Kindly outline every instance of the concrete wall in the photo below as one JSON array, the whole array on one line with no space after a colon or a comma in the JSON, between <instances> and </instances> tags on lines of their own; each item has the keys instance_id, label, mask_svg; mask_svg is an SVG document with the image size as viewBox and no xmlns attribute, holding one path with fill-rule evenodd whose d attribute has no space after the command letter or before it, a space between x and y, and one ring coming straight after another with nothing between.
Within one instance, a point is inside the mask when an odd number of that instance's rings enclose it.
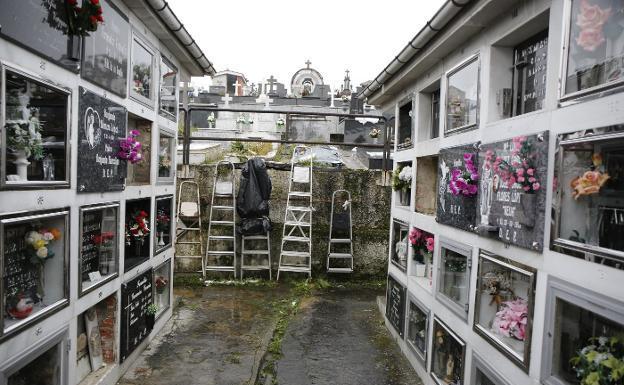
<instances>
[{"instance_id":1,"label":"concrete wall","mask_svg":"<svg viewBox=\"0 0 624 385\"><path fill-rule=\"evenodd\" d=\"M352 214L354 241L355 275L385 275L388 251L388 240L391 188L378 185L382 174L378 171L358 170L326 170L315 170L313 174L313 205L316 210L313 214L313 274L325 273L327 256L332 193L338 189L345 189L351 192L352 200ZM270 217L273 223L273 230L271 234L272 246L272 261L275 269L278 263L288 187L289 171L270 169L269 173L273 185ZM193 180L199 183L200 189L204 240L207 233L209 210L215 166L201 165L194 165L190 167L194 175ZM182 257L176 257L175 265L177 273L199 271L201 267L199 260ZM190 250L188 246L178 244L176 252L177 256L197 254L197 250ZM237 189L241 170L236 170ZM178 178L178 186L181 180L190 180Z\"/></svg>"}]
</instances>

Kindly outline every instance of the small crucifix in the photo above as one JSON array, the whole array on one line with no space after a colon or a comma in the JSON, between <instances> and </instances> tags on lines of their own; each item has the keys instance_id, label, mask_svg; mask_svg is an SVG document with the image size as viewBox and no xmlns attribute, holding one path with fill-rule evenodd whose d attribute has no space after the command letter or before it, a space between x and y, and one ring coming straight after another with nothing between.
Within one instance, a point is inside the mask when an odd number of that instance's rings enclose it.
<instances>
[{"instance_id":1,"label":"small crucifix","mask_svg":"<svg viewBox=\"0 0 624 385\"><path fill-rule=\"evenodd\" d=\"M243 85L243 84L238 77L237 80L233 85L235 87L234 91L234 95L237 96L241 96L239 90Z\"/></svg>"},{"instance_id":2,"label":"small crucifix","mask_svg":"<svg viewBox=\"0 0 624 385\"><path fill-rule=\"evenodd\" d=\"M224 97L221 98L221 100L225 103L225 107L229 107L229 102L233 100L233 98L228 95L230 94L226 93Z\"/></svg>"},{"instance_id":3,"label":"small crucifix","mask_svg":"<svg viewBox=\"0 0 624 385\"><path fill-rule=\"evenodd\" d=\"M311 63L312 62L308 59L305 63L308 69L310 68Z\"/></svg>"},{"instance_id":4,"label":"small crucifix","mask_svg":"<svg viewBox=\"0 0 624 385\"><path fill-rule=\"evenodd\" d=\"M262 94L255 100L257 104L258 103L264 103L264 107L266 108L269 107L270 103L274 102L273 101L273 99L269 99L271 98L266 94Z\"/></svg>"}]
</instances>

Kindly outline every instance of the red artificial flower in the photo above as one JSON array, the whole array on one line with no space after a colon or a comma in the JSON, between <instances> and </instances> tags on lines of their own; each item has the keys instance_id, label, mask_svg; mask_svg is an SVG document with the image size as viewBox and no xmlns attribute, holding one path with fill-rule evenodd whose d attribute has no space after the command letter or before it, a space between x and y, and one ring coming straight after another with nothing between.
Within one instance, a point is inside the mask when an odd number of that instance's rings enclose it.
<instances>
[{"instance_id":1,"label":"red artificial flower","mask_svg":"<svg viewBox=\"0 0 624 385\"><path fill-rule=\"evenodd\" d=\"M103 12L102 8L100 7L102 6L98 6L96 12L97 15L101 15Z\"/></svg>"},{"instance_id":2,"label":"red artificial flower","mask_svg":"<svg viewBox=\"0 0 624 385\"><path fill-rule=\"evenodd\" d=\"M89 18L92 24L97 24L97 18L94 16L90 16Z\"/></svg>"},{"instance_id":3,"label":"red artificial flower","mask_svg":"<svg viewBox=\"0 0 624 385\"><path fill-rule=\"evenodd\" d=\"M99 0L91 0L91 4L96 5L100 4L99 3Z\"/></svg>"},{"instance_id":4,"label":"red artificial flower","mask_svg":"<svg viewBox=\"0 0 624 385\"><path fill-rule=\"evenodd\" d=\"M104 20L102 16L100 15L102 14L98 14L96 17L99 22L103 22Z\"/></svg>"},{"instance_id":5,"label":"red artificial flower","mask_svg":"<svg viewBox=\"0 0 624 385\"><path fill-rule=\"evenodd\" d=\"M77 0L67 0L67 3L72 6L76 5L77 4Z\"/></svg>"},{"instance_id":6,"label":"red artificial flower","mask_svg":"<svg viewBox=\"0 0 624 385\"><path fill-rule=\"evenodd\" d=\"M77 13L81 12L82 8L78 6L75 7L76 12L79 12Z\"/></svg>"}]
</instances>

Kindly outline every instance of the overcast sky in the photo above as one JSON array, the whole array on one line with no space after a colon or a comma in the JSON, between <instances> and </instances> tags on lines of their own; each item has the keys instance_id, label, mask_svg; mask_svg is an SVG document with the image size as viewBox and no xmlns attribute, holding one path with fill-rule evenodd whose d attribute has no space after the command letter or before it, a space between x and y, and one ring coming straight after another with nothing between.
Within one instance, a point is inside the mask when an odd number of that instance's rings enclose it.
<instances>
[{"instance_id":1,"label":"overcast sky","mask_svg":"<svg viewBox=\"0 0 624 385\"><path fill-rule=\"evenodd\" d=\"M290 0L168 0L170 6L194 38L218 71L228 69L244 73L250 82L265 81L271 74L290 89L290 80L295 71L304 66L307 59L312 62L311 66L321 72L325 82L334 88L342 84L345 68L350 70L353 84L357 85L364 81L373 79L399 52L433 15L444 2L443 0L362 0L316 0L312 1Z\"/></svg>"}]
</instances>

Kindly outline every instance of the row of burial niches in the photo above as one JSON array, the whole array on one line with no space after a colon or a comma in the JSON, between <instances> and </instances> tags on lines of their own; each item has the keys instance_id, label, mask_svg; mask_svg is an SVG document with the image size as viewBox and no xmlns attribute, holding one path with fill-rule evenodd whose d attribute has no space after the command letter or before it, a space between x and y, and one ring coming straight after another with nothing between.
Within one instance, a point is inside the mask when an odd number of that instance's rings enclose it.
<instances>
[{"instance_id":1,"label":"row of burial niches","mask_svg":"<svg viewBox=\"0 0 624 385\"><path fill-rule=\"evenodd\" d=\"M125 108L80 87L79 104L79 149L78 178L79 192L102 191L122 188L124 176L127 185L150 184L153 180L173 182L175 151L175 133L160 129L153 145L152 140L153 122L125 113ZM70 171L70 94L65 90L43 83L5 68L5 142L3 146L5 163L2 169L2 186L15 188L21 186L44 188L51 185L69 185ZM124 143L139 143L137 153L141 155L129 161L120 154ZM157 151L155 176L151 175L152 151Z\"/></svg>"},{"instance_id":2,"label":"row of burial niches","mask_svg":"<svg viewBox=\"0 0 624 385\"><path fill-rule=\"evenodd\" d=\"M1 220L3 261L2 268L3 281L2 291L4 306L2 310L2 335L8 335L26 326L31 322L57 310L68 303L70 289L68 272L70 248L69 229L69 210L63 209L4 216ZM169 195L156 197L152 209L152 199L148 198L126 201L126 214L121 217L119 203L105 203L80 207L78 274L79 280L78 293L80 297L120 275L120 250L124 251L124 270L128 271L171 247L173 238L171 221L173 197Z\"/></svg>"}]
</instances>

